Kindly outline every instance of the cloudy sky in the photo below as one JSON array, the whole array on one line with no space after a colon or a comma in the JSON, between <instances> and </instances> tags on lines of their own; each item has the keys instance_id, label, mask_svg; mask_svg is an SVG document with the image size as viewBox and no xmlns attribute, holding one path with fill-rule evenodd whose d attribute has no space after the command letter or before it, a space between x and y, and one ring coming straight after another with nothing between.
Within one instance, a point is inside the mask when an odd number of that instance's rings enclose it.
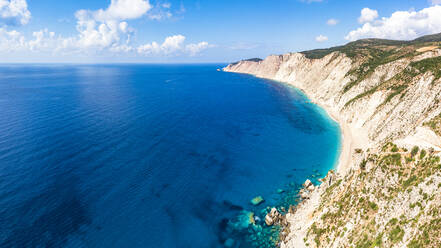
<instances>
[{"instance_id":1,"label":"cloudy sky","mask_svg":"<svg viewBox=\"0 0 441 248\"><path fill-rule=\"evenodd\" d=\"M268 55L340 45L356 39L371 37L393 39L413 39L422 35L437 33L441 32L441 0L242 0L75 0L0 0L0 62L58 62L89 63L119 62L171 63L192 62L228 62L251 57L264 57Z\"/></svg>"}]
</instances>

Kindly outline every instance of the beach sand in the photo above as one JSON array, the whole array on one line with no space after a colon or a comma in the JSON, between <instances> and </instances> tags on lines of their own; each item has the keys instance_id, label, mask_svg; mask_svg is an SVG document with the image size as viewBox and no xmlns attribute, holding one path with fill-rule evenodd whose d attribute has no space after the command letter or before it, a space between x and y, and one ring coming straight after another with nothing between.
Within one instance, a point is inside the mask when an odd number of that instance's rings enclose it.
<instances>
[{"instance_id":1,"label":"beach sand","mask_svg":"<svg viewBox=\"0 0 441 248\"><path fill-rule=\"evenodd\" d=\"M338 162L335 168L339 174L344 175L348 172L351 167L352 155L354 151L354 144L355 142L353 138L351 129L346 123L346 122L341 119L338 114L326 107L321 105L318 106L322 107L332 119L338 123L340 127L341 137L341 144L339 157Z\"/></svg>"}]
</instances>

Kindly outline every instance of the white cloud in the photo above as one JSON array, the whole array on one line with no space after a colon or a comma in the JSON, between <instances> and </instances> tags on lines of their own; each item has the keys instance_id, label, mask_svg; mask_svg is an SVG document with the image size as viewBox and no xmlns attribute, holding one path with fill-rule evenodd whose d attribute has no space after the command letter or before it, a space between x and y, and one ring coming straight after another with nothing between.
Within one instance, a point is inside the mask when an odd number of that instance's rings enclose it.
<instances>
[{"instance_id":1,"label":"white cloud","mask_svg":"<svg viewBox=\"0 0 441 248\"><path fill-rule=\"evenodd\" d=\"M164 19L168 19L172 17L173 15L171 11L170 12L171 4L169 3L157 3L155 7L150 10L147 15L147 16L149 19L159 21Z\"/></svg>"},{"instance_id":2,"label":"white cloud","mask_svg":"<svg viewBox=\"0 0 441 248\"><path fill-rule=\"evenodd\" d=\"M348 40L355 40L363 38L376 38L395 39L408 40L416 38L423 35L437 33L441 32L441 6L437 5L423 9L419 11L399 11L395 12L389 17L383 17L380 19L365 23L362 27L352 31L345 37Z\"/></svg>"},{"instance_id":3,"label":"white cloud","mask_svg":"<svg viewBox=\"0 0 441 248\"><path fill-rule=\"evenodd\" d=\"M332 26L334 26L338 24L340 22L337 20L332 18L327 21L327 25Z\"/></svg>"},{"instance_id":4,"label":"white cloud","mask_svg":"<svg viewBox=\"0 0 441 248\"><path fill-rule=\"evenodd\" d=\"M171 36L166 38L164 42L161 46L161 51L162 51L166 54L170 54L182 49L182 46L186 38L182 35L174 35L176 36Z\"/></svg>"},{"instance_id":5,"label":"white cloud","mask_svg":"<svg viewBox=\"0 0 441 248\"><path fill-rule=\"evenodd\" d=\"M52 49L53 47L52 46L55 41L55 33L53 32L49 32L48 29L44 29L39 31L33 32L32 37L33 35L34 39L27 42L27 45L31 51L47 49Z\"/></svg>"},{"instance_id":6,"label":"white cloud","mask_svg":"<svg viewBox=\"0 0 441 248\"><path fill-rule=\"evenodd\" d=\"M194 56L198 54L202 51L210 47L211 46L207 43L209 42L200 42L196 44L190 44L186 45L186 51L191 55L189 56Z\"/></svg>"},{"instance_id":7,"label":"white cloud","mask_svg":"<svg viewBox=\"0 0 441 248\"><path fill-rule=\"evenodd\" d=\"M162 44L154 42L136 47L132 41L132 37L135 33L134 29L130 27L128 20L139 18L144 16L152 19L151 15L152 7L148 0L111 0L110 4L107 8L94 11L83 9L75 12L77 35L65 37L57 35L47 29L43 29L32 33L32 37L27 38L21 33L15 30L10 31L5 27L0 27L0 51L4 53L25 52L32 52L44 54L51 54L59 56L65 54L92 54L127 53L147 55L170 56L183 55L194 56L198 54L202 51L212 46L205 42L185 44L186 37L182 35L175 35L166 38ZM0 20L9 18L13 15L21 24L25 24L30 18L30 13L26 14L27 9L26 0L12 0L10 1L0 0ZM155 7L160 8L160 18L171 17L171 13L167 10L171 7L171 4L160 4ZM21 8L16 8L13 6L25 6L25 11ZM26 13L22 15L10 13Z\"/></svg>"},{"instance_id":8,"label":"white cloud","mask_svg":"<svg viewBox=\"0 0 441 248\"><path fill-rule=\"evenodd\" d=\"M437 5L441 4L441 0L429 0L429 2L433 5Z\"/></svg>"},{"instance_id":9,"label":"white cloud","mask_svg":"<svg viewBox=\"0 0 441 248\"><path fill-rule=\"evenodd\" d=\"M20 48L24 46L25 42L25 39L23 35L19 32L15 30L9 31L4 28L0 28L0 50L3 51L8 52L15 51Z\"/></svg>"},{"instance_id":10,"label":"white cloud","mask_svg":"<svg viewBox=\"0 0 441 248\"><path fill-rule=\"evenodd\" d=\"M3 28L0 28L0 51L5 52L29 51L34 52L41 52L54 53L62 50L67 47L72 48L71 39L64 39L60 37L56 37L55 33L47 30L49 29L45 29L38 31L32 32L32 39L26 39L24 35L19 32L15 30L9 31Z\"/></svg>"},{"instance_id":11,"label":"white cloud","mask_svg":"<svg viewBox=\"0 0 441 248\"><path fill-rule=\"evenodd\" d=\"M314 39L318 42L324 42L328 40L328 37L323 35L320 35L318 36Z\"/></svg>"},{"instance_id":12,"label":"white cloud","mask_svg":"<svg viewBox=\"0 0 441 248\"><path fill-rule=\"evenodd\" d=\"M54 33L45 29L32 33L33 39L26 40L22 34L19 43L17 43L17 38L12 37L10 31L3 30L4 36L2 41L0 41L1 46L0 50L11 50L12 47L15 51L26 50L44 52L50 51L55 52L59 51L74 52L100 51L106 49L113 51L130 51L134 49L130 47L131 36L133 35L133 30L125 20L139 18L146 14L151 7L148 0L111 0L110 5L105 9L100 9L96 11L86 10L79 10L74 14L77 20L76 27L78 35L70 37L56 37ZM6 46L2 44L6 42L17 44Z\"/></svg>"},{"instance_id":13,"label":"white cloud","mask_svg":"<svg viewBox=\"0 0 441 248\"><path fill-rule=\"evenodd\" d=\"M31 18L31 14L29 10L28 9L26 0L0 0L0 22L2 22L7 25L24 25L28 23L30 18Z\"/></svg>"},{"instance_id":14,"label":"white cloud","mask_svg":"<svg viewBox=\"0 0 441 248\"><path fill-rule=\"evenodd\" d=\"M94 18L98 21L104 22L111 20L122 20L135 19L139 18L145 14L152 8L148 0L112 0L110 5L106 10L100 9L92 13Z\"/></svg>"},{"instance_id":15,"label":"white cloud","mask_svg":"<svg viewBox=\"0 0 441 248\"><path fill-rule=\"evenodd\" d=\"M160 12L148 14L148 18L152 20L156 20L159 21L167 18L171 18L173 16L171 12L167 11L165 12Z\"/></svg>"},{"instance_id":16,"label":"white cloud","mask_svg":"<svg viewBox=\"0 0 441 248\"><path fill-rule=\"evenodd\" d=\"M100 49L107 48L111 48L115 51L115 47L119 48L128 46L133 31L124 20L136 19L141 17L147 13L152 7L148 0L111 0L110 5L105 9L101 9L94 11L81 9L74 14L77 20L77 30L79 33L77 40L77 46L85 48L96 48ZM126 48L121 50L127 50Z\"/></svg>"},{"instance_id":17,"label":"white cloud","mask_svg":"<svg viewBox=\"0 0 441 248\"><path fill-rule=\"evenodd\" d=\"M149 55L173 55L185 53L191 56L195 56L202 51L210 47L210 45L206 42L200 42L196 44L189 44L185 45L186 36L180 35L175 35L166 38L162 44L158 44L157 42L154 42L142 45L137 48L138 54Z\"/></svg>"},{"instance_id":18,"label":"white cloud","mask_svg":"<svg viewBox=\"0 0 441 248\"><path fill-rule=\"evenodd\" d=\"M358 20L360 24L371 22L376 19L378 18L378 14L377 10L373 10L368 8L363 8L361 11L361 15Z\"/></svg>"},{"instance_id":19,"label":"white cloud","mask_svg":"<svg viewBox=\"0 0 441 248\"><path fill-rule=\"evenodd\" d=\"M109 20L105 22L98 22L90 17L87 11L81 10L76 13L77 23L77 31L79 32L78 41L78 45L86 48L88 47L103 48L108 47L120 41L122 37L127 31L127 22L119 22L115 20Z\"/></svg>"}]
</instances>

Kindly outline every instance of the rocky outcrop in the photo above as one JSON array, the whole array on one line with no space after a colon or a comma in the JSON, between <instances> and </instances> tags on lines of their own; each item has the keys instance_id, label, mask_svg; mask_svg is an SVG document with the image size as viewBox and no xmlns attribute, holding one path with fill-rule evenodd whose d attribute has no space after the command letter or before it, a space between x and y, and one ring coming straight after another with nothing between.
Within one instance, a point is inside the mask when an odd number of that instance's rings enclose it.
<instances>
[{"instance_id":1,"label":"rocky outcrop","mask_svg":"<svg viewBox=\"0 0 441 248\"><path fill-rule=\"evenodd\" d=\"M430 221L441 221L433 218L435 206L441 205L441 199L435 196L440 186L441 172L436 171L439 164L438 154L441 150L441 139L439 135L441 113L441 50L438 43L423 44L408 42L395 47L386 43L376 47L375 53L370 51L371 43L361 46L360 51L361 55L352 55L339 51L335 51L316 58L308 58L307 53L292 53L269 57L260 61L243 61L224 67L225 72L245 73L290 84L302 90L316 103L324 107L330 115L340 123L344 136L344 143L350 142L348 154L342 154L337 173L331 172L323 179L321 185L315 187L308 179L299 193L303 201L297 206L296 211L285 217L288 227L280 247L346 247L364 244L373 247L385 244L389 247L401 247L411 244L419 244L418 235L422 235L418 228L424 228L428 221L404 222L418 215ZM409 153L416 146L427 151L432 151L429 163L422 154L420 159ZM418 211L409 209L409 202L417 202L425 195L429 198L419 207ZM434 168L421 174L414 174L416 167L428 163ZM408 187L402 192L403 183L410 180L419 182ZM361 228L368 228L372 233L364 234ZM274 224L270 214L267 223ZM435 243L429 243L428 247L437 247ZM342 209L353 214L348 216ZM377 52L384 55L376 57ZM434 225L435 230L441 226ZM392 191L400 192L392 195Z\"/></svg>"},{"instance_id":2,"label":"rocky outcrop","mask_svg":"<svg viewBox=\"0 0 441 248\"><path fill-rule=\"evenodd\" d=\"M266 225L270 226L276 223L281 220L281 215L277 210L277 209L273 207L270 211L265 217L265 221Z\"/></svg>"}]
</instances>

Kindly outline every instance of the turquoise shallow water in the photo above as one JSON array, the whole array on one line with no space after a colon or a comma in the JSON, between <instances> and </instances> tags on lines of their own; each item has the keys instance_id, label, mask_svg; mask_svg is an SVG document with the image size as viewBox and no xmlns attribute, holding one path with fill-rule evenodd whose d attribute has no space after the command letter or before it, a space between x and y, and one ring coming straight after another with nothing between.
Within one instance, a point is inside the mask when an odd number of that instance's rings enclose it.
<instances>
[{"instance_id":1,"label":"turquoise shallow water","mask_svg":"<svg viewBox=\"0 0 441 248\"><path fill-rule=\"evenodd\" d=\"M226 240L234 240L232 247L251 247L243 233L230 234L227 224L244 210L253 211L258 215L262 208L286 202L290 191L312 176L323 175L334 166L339 150L339 128L324 112L297 90L276 82L245 75L220 72L215 71L222 65L1 65L0 71L0 189L0 247L224 247ZM262 195L266 202L254 208L249 201L257 195ZM285 189L285 193L277 193L277 189Z\"/></svg>"}]
</instances>

